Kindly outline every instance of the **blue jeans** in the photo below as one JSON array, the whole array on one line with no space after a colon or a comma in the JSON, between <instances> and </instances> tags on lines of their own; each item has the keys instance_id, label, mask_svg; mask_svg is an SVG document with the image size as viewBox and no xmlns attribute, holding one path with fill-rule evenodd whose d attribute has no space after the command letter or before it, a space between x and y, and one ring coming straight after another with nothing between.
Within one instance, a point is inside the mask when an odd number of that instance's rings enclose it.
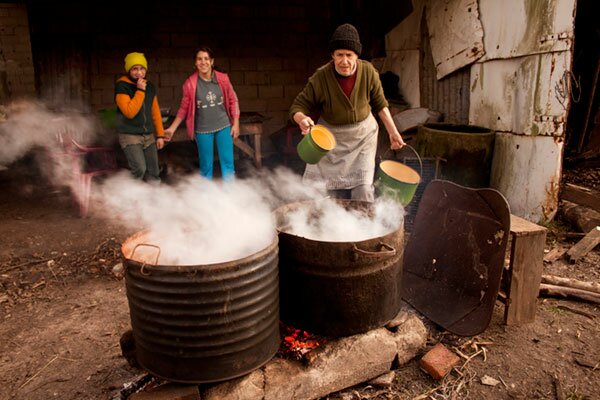
<instances>
[{"instance_id":1,"label":"blue jeans","mask_svg":"<svg viewBox=\"0 0 600 400\"><path fill-rule=\"evenodd\" d=\"M208 179L212 179L213 175L214 147L215 141L219 158L221 173L223 180L230 180L234 178L233 140L230 126L223 129L212 133L195 133L195 138L199 157L200 175Z\"/></svg>"}]
</instances>

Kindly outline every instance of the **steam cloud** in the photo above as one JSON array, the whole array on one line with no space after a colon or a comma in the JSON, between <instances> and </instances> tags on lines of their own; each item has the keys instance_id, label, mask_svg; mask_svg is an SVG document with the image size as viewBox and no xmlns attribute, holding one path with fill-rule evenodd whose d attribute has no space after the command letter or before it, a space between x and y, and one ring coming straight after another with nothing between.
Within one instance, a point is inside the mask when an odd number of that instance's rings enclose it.
<instances>
[{"instance_id":1,"label":"steam cloud","mask_svg":"<svg viewBox=\"0 0 600 400\"><path fill-rule=\"evenodd\" d=\"M140 242L150 246L139 246L134 258L154 263L160 250L159 263L165 265L198 265L232 261L246 257L267 247L275 240L277 229L273 210L283 205L304 200L313 200L310 207L301 207L286 215L286 232L314 240L333 241L358 241L384 235L400 226L404 210L396 203L380 200L375 203L372 218L355 211L348 211L333 200L327 198L323 187L310 187L302 184L301 178L288 169L278 168L273 171L260 171L248 179L224 183L205 180L196 174L182 178L173 184L152 185L132 179L127 171L114 175L101 183L95 182L92 190L95 212L108 218L117 219L132 231L147 231ZM8 106L9 119L1 126L0 136L4 144L0 149L0 164L10 164L35 147L42 147L54 155L40 170L49 170L54 183L70 186L71 180L60 160L65 160L63 149L64 141L76 133L80 143L91 143L99 131L94 122L79 114L60 114L52 112L39 103L24 102Z\"/></svg>"}]
</instances>

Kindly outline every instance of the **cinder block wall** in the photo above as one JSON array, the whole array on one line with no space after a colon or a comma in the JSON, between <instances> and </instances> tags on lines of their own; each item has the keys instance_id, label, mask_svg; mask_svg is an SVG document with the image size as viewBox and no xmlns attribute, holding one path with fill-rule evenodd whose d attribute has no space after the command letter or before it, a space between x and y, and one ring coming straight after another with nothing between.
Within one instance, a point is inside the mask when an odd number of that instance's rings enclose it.
<instances>
[{"instance_id":1,"label":"cinder block wall","mask_svg":"<svg viewBox=\"0 0 600 400\"><path fill-rule=\"evenodd\" d=\"M173 113L177 111L182 93L181 87L186 77L194 71L194 49L201 44L209 45L215 51L215 65L221 70L228 73L239 98L241 111L260 113L270 118L265 123L265 132L270 133L284 126L287 121L287 113L291 102L317 67L328 61L327 42L332 29L327 5L323 2L311 1L267 2L244 5L204 5L198 8L169 5L169 11L156 20L151 34L94 33L91 57L91 94L92 108L97 109L114 106L114 80L123 73L123 56L130 51L140 51L145 53L149 62L149 79L158 86L159 101L162 107L170 107Z\"/></svg>"},{"instance_id":2,"label":"cinder block wall","mask_svg":"<svg viewBox=\"0 0 600 400\"><path fill-rule=\"evenodd\" d=\"M35 81L29 30L29 25L26 7L21 4L0 3L0 86L3 91L1 100L11 100L35 94Z\"/></svg>"}]
</instances>

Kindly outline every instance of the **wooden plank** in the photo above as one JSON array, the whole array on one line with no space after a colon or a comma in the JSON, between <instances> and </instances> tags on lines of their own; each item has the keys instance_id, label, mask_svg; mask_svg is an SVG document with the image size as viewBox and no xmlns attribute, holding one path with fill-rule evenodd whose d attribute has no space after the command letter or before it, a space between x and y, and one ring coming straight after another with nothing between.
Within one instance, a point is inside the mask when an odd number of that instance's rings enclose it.
<instances>
[{"instance_id":1,"label":"wooden plank","mask_svg":"<svg viewBox=\"0 0 600 400\"><path fill-rule=\"evenodd\" d=\"M510 231L517 236L537 235L543 232L546 233L546 228L524 219L515 215L511 215L511 222Z\"/></svg>"},{"instance_id":2,"label":"wooden plank","mask_svg":"<svg viewBox=\"0 0 600 400\"><path fill-rule=\"evenodd\" d=\"M552 263L556 261L564 256L567 250L567 249L561 246L557 246L552 249L549 253L544 256L543 261L545 262Z\"/></svg>"},{"instance_id":3,"label":"wooden plank","mask_svg":"<svg viewBox=\"0 0 600 400\"><path fill-rule=\"evenodd\" d=\"M567 183L563 186L560 199L570 201L577 204L588 207L596 211L600 212L600 193L597 193L591 189Z\"/></svg>"},{"instance_id":4,"label":"wooden plank","mask_svg":"<svg viewBox=\"0 0 600 400\"><path fill-rule=\"evenodd\" d=\"M546 234L546 230L544 229L531 235L525 236L518 236L513 233L511 253L511 259L508 272L510 275L510 282L507 291L508 302L505 311L505 323L508 325L517 325L534 321L537 305L537 299L539 292L543 267L543 256Z\"/></svg>"},{"instance_id":5,"label":"wooden plank","mask_svg":"<svg viewBox=\"0 0 600 400\"><path fill-rule=\"evenodd\" d=\"M567 255L571 263L575 262L584 256L596 246L600 243L600 226L598 226L593 229L582 239L567 251Z\"/></svg>"}]
</instances>

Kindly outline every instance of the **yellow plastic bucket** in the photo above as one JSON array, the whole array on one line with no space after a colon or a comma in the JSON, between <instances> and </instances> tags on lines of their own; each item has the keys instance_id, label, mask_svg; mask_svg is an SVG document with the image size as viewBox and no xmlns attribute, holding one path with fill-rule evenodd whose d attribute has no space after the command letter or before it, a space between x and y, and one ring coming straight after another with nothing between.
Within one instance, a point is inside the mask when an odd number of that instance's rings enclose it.
<instances>
[{"instance_id":1,"label":"yellow plastic bucket","mask_svg":"<svg viewBox=\"0 0 600 400\"><path fill-rule=\"evenodd\" d=\"M325 155L336 146L336 141L334 135L325 127L321 125L316 125L311 127L309 131L297 145L297 150L299 155L302 160L309 164L317 164L321 159Z\"/></svg>"}]
</instances>

